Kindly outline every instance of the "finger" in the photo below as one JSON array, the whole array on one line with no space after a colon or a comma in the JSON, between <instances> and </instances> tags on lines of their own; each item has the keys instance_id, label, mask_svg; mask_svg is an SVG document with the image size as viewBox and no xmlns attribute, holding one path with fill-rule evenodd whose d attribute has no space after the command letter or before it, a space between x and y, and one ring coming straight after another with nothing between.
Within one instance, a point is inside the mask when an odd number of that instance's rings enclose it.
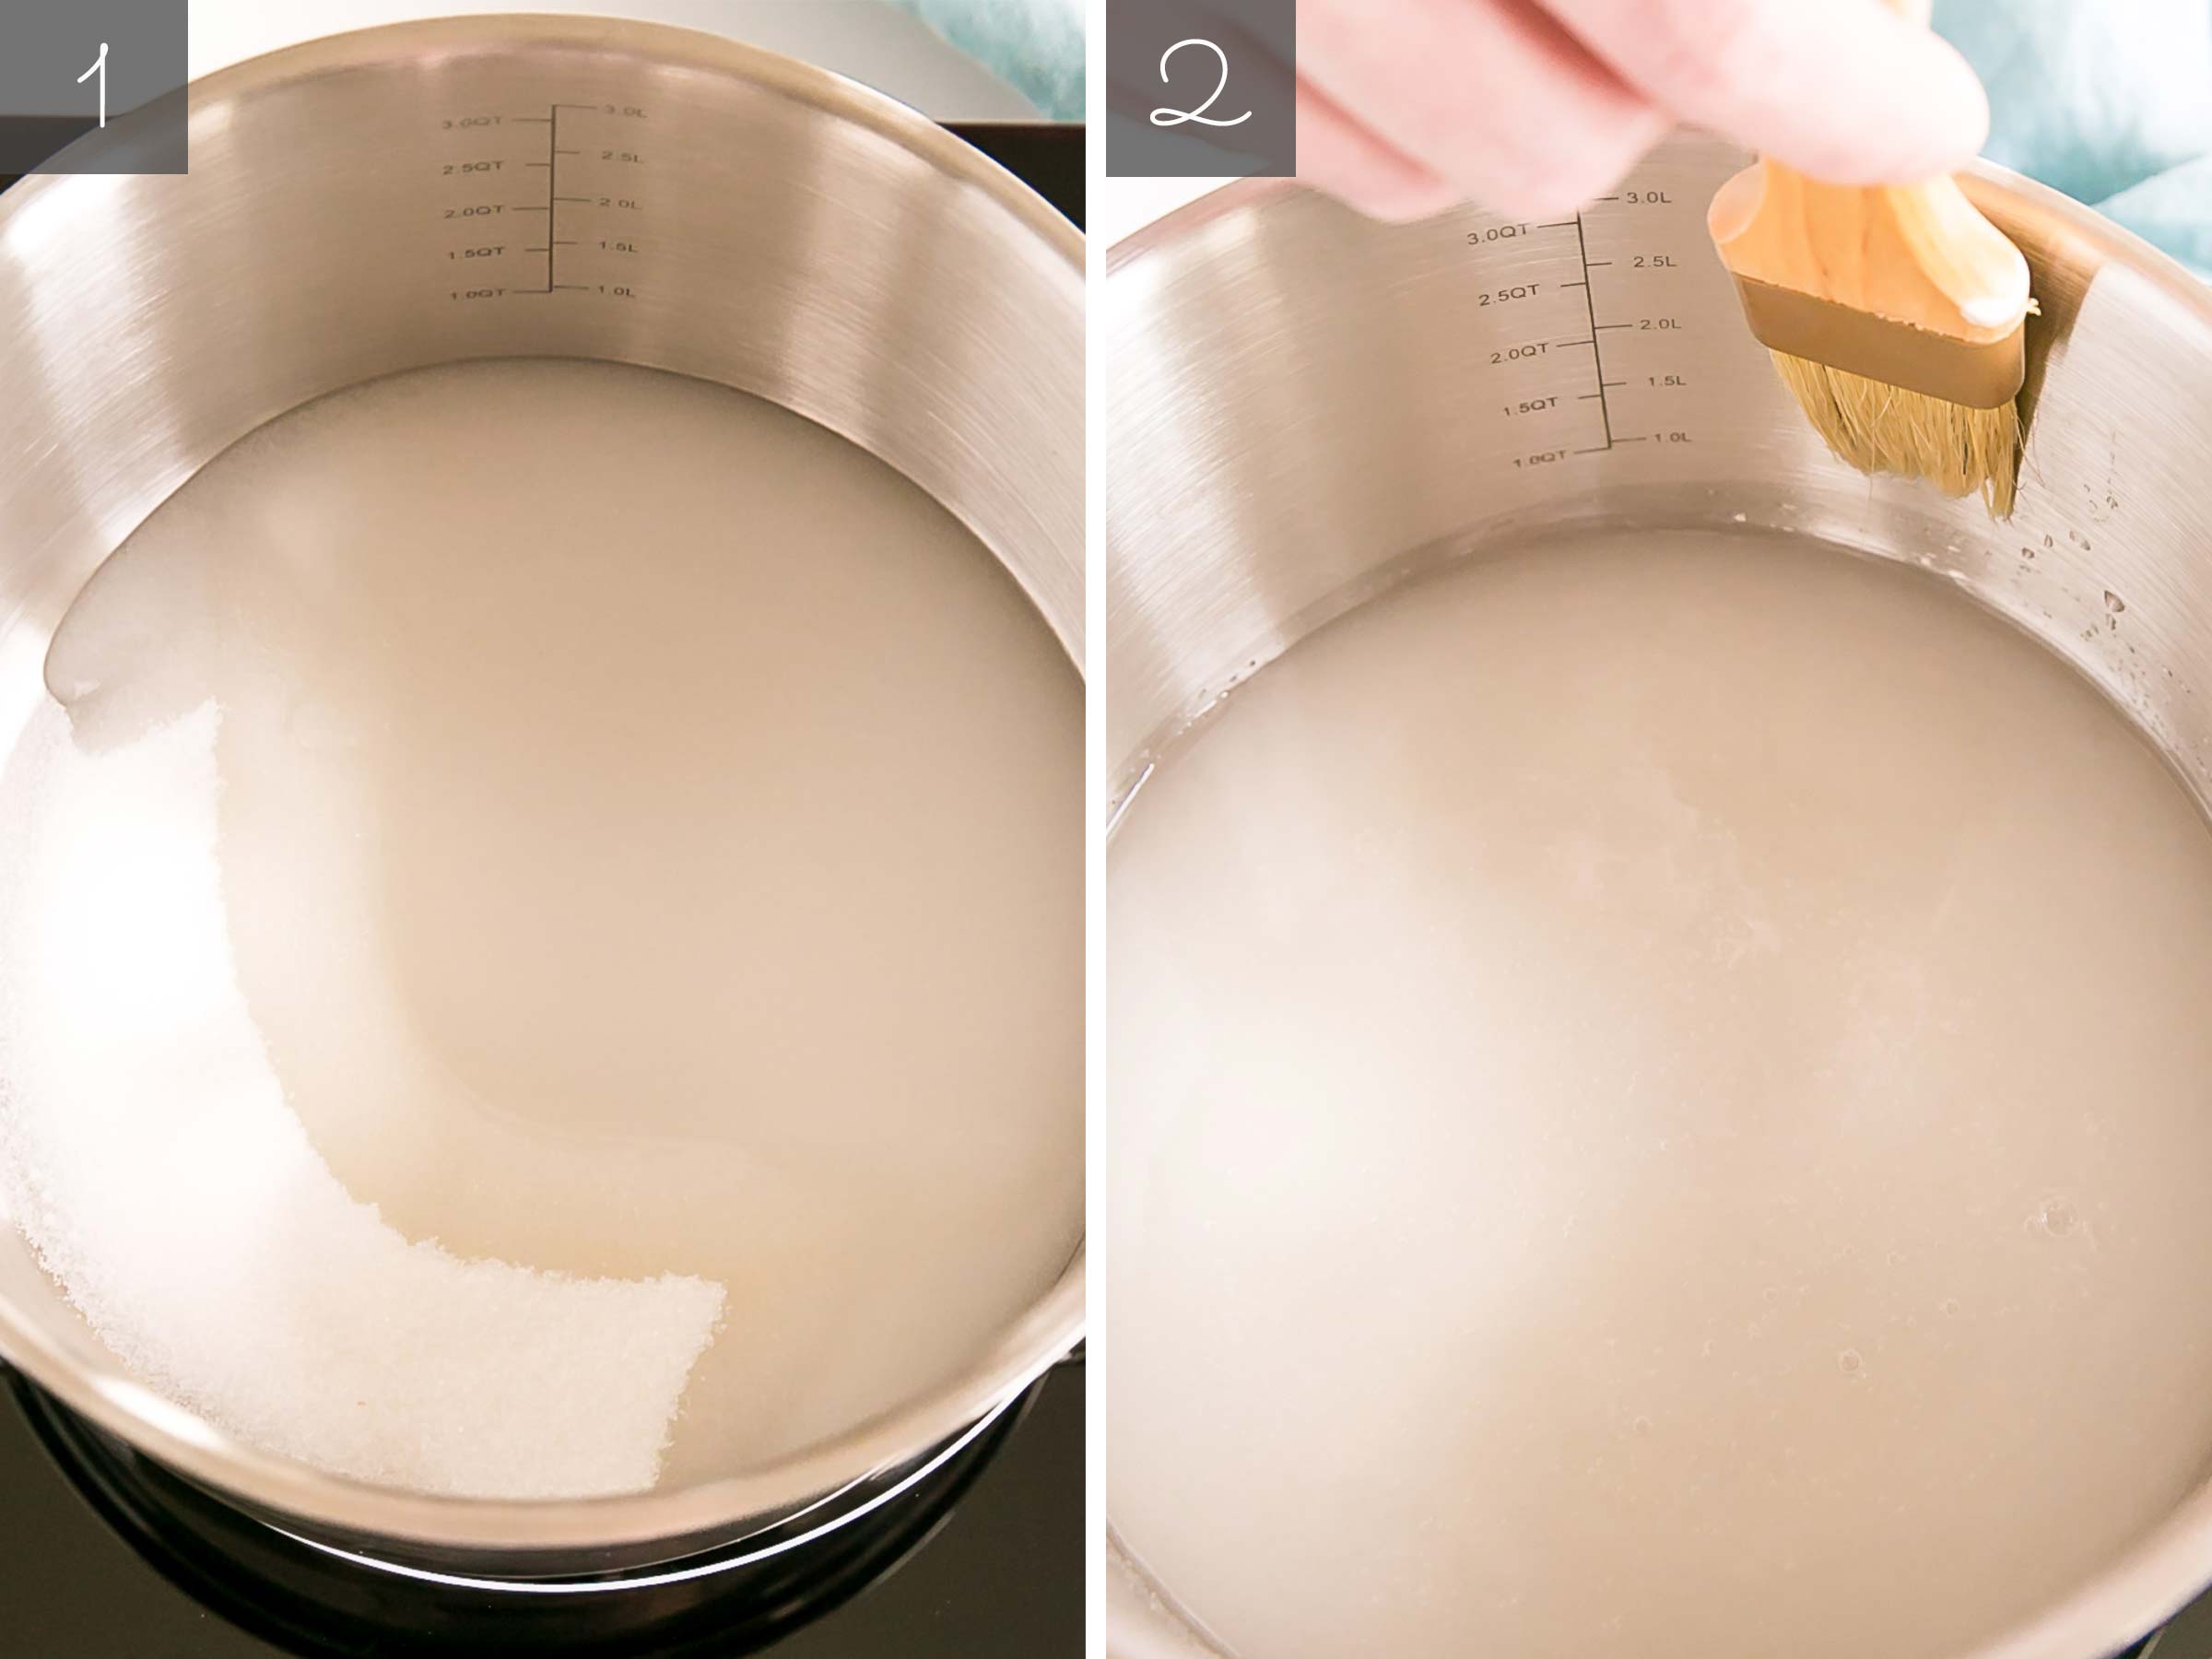
<instances>
[{"instance_id":1,"label":"finger","mask_svg":"<svg viewBox=\"0 0 2212 1659\"><path fill-rule=\"evenodd\" d=\"M1665 120L1531 0L1401 0L1382 13L1365 0L1308 0L1300 11L1300 65L1316 88L1372 133L1488 206L1527 216L1570 211L1616 181L1665 129Z\"/></svg>"},{"instance_id":2,"label":"finger","mask_svg":"<svg viewBox=\"0 0 2212 1659\"><path fill-rule=\"evenodd\" d=\"M1905 22L1875 0L1548 0L1553 14L1587 48L1649 99L1682 121L1712 129L1815 176L1844 183L1912 182L1959 169L1975 154L1988 135L1987 100L1973 71L1952 48L1924 29Z\"/></svg>"},{"instance_id":3,"label":"finger","mask_svg":"<svg viewBox=\"0 0 2212 1659\"><path fill-rule=\"evenodd\" d=\"M1460 192L1360 125L1302 77L1298 84L1296 104L1298 170L1300 180L1336 196L1371 217L1395 222L1420 218L1451 207L1462 198Z\"/></svg>"}]
</instances>

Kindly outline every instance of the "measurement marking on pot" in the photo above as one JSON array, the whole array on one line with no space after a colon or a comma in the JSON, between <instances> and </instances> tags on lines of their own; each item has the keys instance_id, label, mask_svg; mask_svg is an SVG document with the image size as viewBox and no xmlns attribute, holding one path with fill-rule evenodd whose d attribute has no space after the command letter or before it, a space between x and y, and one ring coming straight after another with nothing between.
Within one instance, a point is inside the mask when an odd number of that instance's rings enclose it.
<instances>
[{"instance_id":1,"label":"measurement marking on pot","mask_svg":"<svg viewBox=\"0 0 2212 1659\"><path fill-rule=\"evenodd\" d=\"M1500 401L1506 419L1573 403L1597 403L1601 427L1594 443L1523 455L1516 466L1541 465L1559 456L1602 454L1631 443L1688 443L1691 434L1679 429L1630 432L1650 420L1633 398L1665 390L1676 405L1689 382L1685 373L1664 373L1665 364L1646 362L1641 347L1624 360L1625 342L1606 342L1607 333L1687 334L1677 315L1637 314L1627 320L1599 322L1599 312L1627 300L1646 302L1672 295L1674 279L1697 262L1651 234L1658 219L1673 224L1673 195L1666 190L1633 190L1600 199L1571 218L1535 223L1496 223L1457 232L1463 246L1512 260L1511 280L1500 284L1503 270L1475 289L1470 301L1480 309L1524 300L1544 303L1552 289L1580 290L1579 309L1585 332L1491 348L1487 360L1496 369L1584 347L1593 353L1589 390L1577 394L1529 361L1527 393L1555 393L1551 398L1514 394ZM1528 265L1553 245L1518 246L1531 236L1573 230L1574 274L1547 281L1521 280ZM1620 276L1606 276L1608 308L1597 304L1597 271L1637 273L1625 291ZM1633 212L1648 216L1616 225L1614 217ZM1632 232L1624 244L1606 240L1616 231ZM1632 393L1630 406L1617 403L1614 393Z\"/></svg>"},{"instance_id":2,"label":"measurement marking on pot","mask_svg":"<svg viewBox=\"0 0 2212 1659\"><path fill-rule=\"evenodd\" d=\"M544 114L470 115L441 120L441 131L468 130L474 152L441 158L439 176L490 184L511 169L545 171L544 193L529 202L478 202L441 208L444 219L473 218L512 213L544 214L547 221L540 240L447 250L448 261L508 256L544 261L533 281L450 290L454 300L559 292L585 292L625 300L636 295L632 284L568 280L570 257L562 250L591 247L593 257L635 255L641 247L634 234L601 234L605 227L571 222L579 211L638 212L643 205L638 197L591 194L593 166L611 163L627 169L650 165L650 158L637 148L597 148L579 141L576 121L585 120L584 139L594 135L593 119L619 123L645 121L648 112L637 105L558 100L543 105ZM498 129L545 126L544 147L529 156L483 154L487 138L496 140ZM573 176L577 165L586 170L582 180Z\"/></svg>"},{"instance_id":3,"label":"measurement marking on pot","mask_svg":"<svg viewBox=\"0 0 2212 1659\"><path fill-rule=\"evenodd\" d=\"M546 293L556 292L556 249L560 243L556 240L555 231L558 220L558 159L560 155L577 153L572 150L563 150L559 145L559 116L563 105L557 102L550 105L547 118L548 135L547 211L548 216L546 280ZM592 106L569 105L568 108L587 108Z\"/></svg>"},{"instance_id":4,"label":"measurement marking on pot","mask_svg":"<svg viewBox=\"0 0 2212 1659\"><path fill-rule=\"evenodd\" d=\"M1605 440L1605 444L1576 452L1580 453L1602 453L1614 447L1614 437L1602 357L1602 349L1596 338L1601 327L1595 323L1594 297L1589 283L1592 263L1589 259L1586 236L1582 215L1579 211L1574 218L1578 255L1582 267L1585 312L1592 329L1591 344L1598 383L1596 399L1599 403Z\"/></svg>"}]
</instances>

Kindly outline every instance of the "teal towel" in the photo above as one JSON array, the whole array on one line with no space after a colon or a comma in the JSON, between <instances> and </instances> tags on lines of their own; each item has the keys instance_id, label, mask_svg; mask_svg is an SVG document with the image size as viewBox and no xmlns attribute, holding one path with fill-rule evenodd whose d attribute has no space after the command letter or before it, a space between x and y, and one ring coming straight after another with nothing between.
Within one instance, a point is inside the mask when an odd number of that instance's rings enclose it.
<instances>
[{"instance_id":1,"label":"teal towel","mask_svg":"<svg viewBox=\"0 0 2212 1659\"><path fill-rule=\"evenodd\" d=\"M2212 276L2212 0L1937 0L1935 25L1973 64L1988 88L1993 113L1988 157L2088 203L2200 272Z\"/></svg>"},{"instance_id":2,"label":"teal towel","mask_svg":"<svg viewBox=\"0 0 2212 1659\"><path fill-rule=\"evenodd\" d=\"M968 53L1023 94L1048 120L1080 121L1085 117L1085 29L1083 0L897 0L953 45Z\"/></svg>"}]
</instances>

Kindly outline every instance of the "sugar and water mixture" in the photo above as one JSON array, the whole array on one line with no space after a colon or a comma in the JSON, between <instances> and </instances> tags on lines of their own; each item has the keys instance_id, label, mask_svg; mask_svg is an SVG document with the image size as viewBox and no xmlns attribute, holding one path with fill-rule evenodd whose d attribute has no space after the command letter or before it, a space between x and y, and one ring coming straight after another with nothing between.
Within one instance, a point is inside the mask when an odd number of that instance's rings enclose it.
<instances>
[{"instance_id":1,"label":"sugar and water mixture","mask_svg":"<svg viewBox=\"0 0 2212 1659\"><path fill-rule=\"evenodd\" d=\"M1763 537L1655 535L1571 543L1454 569L1351 613L1269 666L1171 754L1132 806L1111 859L1111 1513L1125 1544L1239 1659L1442 1659L1477 1652L1530 1659L1946 1659L2053 1602L2171 1511L2212 1459L2212 838L2183 788L2112 709L2038 646L1919 575Z\"/></svg>"},{"instance_id":2,"label":"sugar and water mixture","mask_svg":"<svg viewBox=\"0 0 2212 1659\"><path fill-rule=\"evenodd\" d=\"M0 779L0 1145L7 1204L58 1285L106 1343L154 1387L260 1444L345 1473L433 1490L491 1496L579 1495L727 1475L842 1430L951 1374L1061 1273L1082 1231L1082 761L1080 680L1011 579L952 518L877 460L795 416L719 387L604 364L504 361L428 371L361 386L284 417L234 446L159 509L89 583L53 641L41 708Z\"/></svg>"}]
</instances>

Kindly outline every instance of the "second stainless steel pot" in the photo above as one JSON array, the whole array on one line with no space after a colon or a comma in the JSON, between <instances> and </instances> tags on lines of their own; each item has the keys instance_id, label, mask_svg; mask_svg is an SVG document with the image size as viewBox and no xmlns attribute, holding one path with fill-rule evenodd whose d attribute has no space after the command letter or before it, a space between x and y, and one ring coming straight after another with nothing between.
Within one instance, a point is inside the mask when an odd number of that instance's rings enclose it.
<instances>
[{"instance_id":1,"label":"second stainless steel pot","mask_svg":"<svg viewBox=\"0 0 2212 1659\"><path fill-rule=\"evenodd\" d=\"M1573 527L1756 527L1928 568L2017 623L2100 686L2168 755L2201 799L2212 799L2212 561L2203 523L2212 427L2212 292L2162 255L2053 193L1990 168L1970 182L1979 203L2030 254L2044 314L2030 327L2030 435L2016 515L2005 523L1916 484L1860 477L1824 452L1750 337L1703 230L1703 206L1745 157L1716 142L1682 136L1665 145L1613 194L1564 221L1527 224L1466 211L1398 228L1371 224L1312 194L1241 184L1197 202L1115 248L1102 306L1113 371L1108 393L1108 754L1118 806L1142 812L1140 789L1164 745L1312 629L1425 569ZM2212 1580L2212 1487L2199 1485L2155 1532L2076 1584L2052 1584L2049 1607L1970 1659L2102 1659L2141 1636ZM1109 1648L1115 1659L1183 1659L1213 1651L1127 1555L1114 1553ZM1142 1412L1145 1402L1116 1397L1112 1413Z\"/></svg>"}]
</instances>

